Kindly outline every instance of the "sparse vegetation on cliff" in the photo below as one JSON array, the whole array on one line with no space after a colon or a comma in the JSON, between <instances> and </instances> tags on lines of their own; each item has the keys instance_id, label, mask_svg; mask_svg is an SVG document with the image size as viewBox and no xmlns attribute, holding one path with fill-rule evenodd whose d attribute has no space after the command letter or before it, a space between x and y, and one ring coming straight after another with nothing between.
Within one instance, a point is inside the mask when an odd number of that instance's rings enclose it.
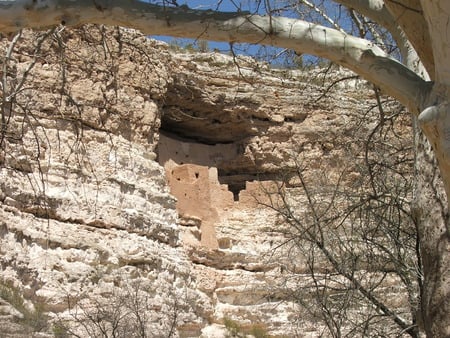
<instances>
[{"instance_id":1,"label":"sparse vegetation on cliff","mask_svg":"<svg viewBox=\"0 0 450 338\"><path fill-rule=\"evenodd\" d=\"M291 153L292 167L281 176L279 182L260 188L266 193L259 200L259 204L277 212L280 220L278 231L286 235L286 242L276 249L286 254L283 269L286 274L284 285L287 298L296 301L308 314L324 323L329 335L333 337L352 336L400 336L406 334L412 337L420 337L421 314L420 301L423 286L422 257L418 248L419 236L416 223L410 207L412 196L413 154L409 145L409 134L405 128L407 121L402 114L402 107L394 105L382 106L366 115L364 121L354 120L353 143L348 145L338 161L341 165L337 172L309 168L310 162L303 160L301 148L294 145ZM374 122L371 129L358 128L369 120Z\"/></svg>"},{"instance_id":2,"label":"sparse vegetation on cliff","mask_svg":"<svg viewBox=\"0 0 450 338\"><path fill-rule=\"evenodd\" d=\"M23 297L23 293L18 289L6 283L0 282L0 298L4 300L21 315L15 317L15 321L22 326L24 331L28 334L40 332L45 332L49 326L49 318L45 312L46 311L46 307L44 303L37 301L33 302L29 301L27 302Z\"/></svg>"},{"instance_id":3,"label":"sparse vegetation on cliff","mask_svg":"<svg viewBox=\"0 0 450 338\"><path fill-rule=\"evenodd\" d=\"M260 323L245 325L245 327L237 322L231 319L226 317L223 321L224 321L224 325L227 331L227 338L274 338L274 337L269 334L264 324Z\"/></svg>"}]
</instances>

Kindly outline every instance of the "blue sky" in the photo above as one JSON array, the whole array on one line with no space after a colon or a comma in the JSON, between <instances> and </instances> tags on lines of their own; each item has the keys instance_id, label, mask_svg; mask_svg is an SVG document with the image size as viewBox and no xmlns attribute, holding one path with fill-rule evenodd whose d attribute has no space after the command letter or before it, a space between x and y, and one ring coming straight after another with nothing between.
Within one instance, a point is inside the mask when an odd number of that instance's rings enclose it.
<instances>
[{"instance_id":1,"label":"blue sky","mask_svg":"<svg viewBox=\"0 0 450 338\"><path fill-rule=\"evenodd\" d=\"M237 5L241 6L240 10L254 10L257 8L249 8L249 4L254 4L254 1L226 0L215 0L211 1L205 0L177 0L178 5L188 5L190 8L195 9L207 10L208 9L233 12L237 12ZM174 42L182 46L185 46L190 44L195 45L196 40L190 39L184 39L165 36L151 36L153 38L165 41L169 43ZM236 45L234 51L238 54L256 55L260 49L260 46L246 46ZM230 48L229 44L225 42L220 42L208 41L208 48L211 50L218 50L224 53L228 52Z\"/></svg>"},{"instance_id":2,"label":"blue sky","mask_svg":"<svg viewBox=\"0 0 450 338\"><path fill-rule=\"evenodd\" d=\"M190 8L207 10L208 9L234 12L240 8L242 10L255 10L256 6L255 5L256 1L248 0L234 0L236 1L230 0L208 0L177 0L178 5L188 5Z\"/></svg>"},{"instance_id":3,"label":"blue sky","mask_svg":"<svg viewBox=\"0 0 450 338\"><path fill-rule=\"evenodd\" d=\"M253 13L265 14L266 9L262 3L258 8L256 5L257 1L251 0L215 0L211 1L205 0L177 0L178 5L187 5L190 7L188 8L205 10L209 9L227 12L235 12L239 9L243 11L249 11ZM267 61L273 64L279 64L284 62L280 57L274 60L273 55L280 53L281 49L268 46L241 44L236 44L232 46L234 51L237 54L251 55L259 59ZM195 46L196 41L192 39L175 38L168 36L151 36L153 38L170 43L175 43L181 46L191 45ZM227 53L230 51L230 47L229 43L221 42L208 41L208 50L217 50L223 53ZM152 2L152 0L141 0L144 1Z\"/></svg>"},{"instance_id":4,"label":"blue sky","mask_svg":"<svg viewBox=\"0 0 450 338\"><path fill-rule=\"evenodd\" d=\"M266 9L264 5L265 1L261 1L260 7L256 4L260 1L250 0L177 0L178 5L187 5L189 8L205 10L209 9L227 12L236 12L237 10L248 11L252 13L258 13L262 15L266 14ZM286 66L286 60L292 62L292 57L284 58L279 56L274 58L274 55L279 55L282 51L281 49L268 46L241 44L236 44L232 46L234 51L237 54L251 55L261 60L267 61L274 65L281 65ZM196 41L192 39L184 39L165 36L152 36L152 38L158 39L170 43L175 43L180 46L193 45L195 48ZM228 53L230 50L230 44L223 42L208 41L208 46L209 50L217 50L223 53ZM302 59L306 62L311 62L317 58L306 56ZM160 3L164 0L154 1L156 0L140 0L147 2ZM293 13L286 12L282 15L287 16L293 15ZM331 12L336 14L336 9L330 7ZM331 6L331 0L326 6ZM273 4L274 0L270 0ZM170 0L165 1L170 2Z\"/></svg>"}]
</instances>

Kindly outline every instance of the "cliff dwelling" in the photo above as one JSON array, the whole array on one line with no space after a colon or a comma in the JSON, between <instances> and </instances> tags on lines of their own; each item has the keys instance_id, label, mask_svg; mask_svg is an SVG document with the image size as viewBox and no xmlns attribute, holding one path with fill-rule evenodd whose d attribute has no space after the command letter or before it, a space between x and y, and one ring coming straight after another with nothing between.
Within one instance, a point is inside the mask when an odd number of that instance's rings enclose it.
<instances>
[{"instance_id":1,"label":"cliff dwelling","mask_svg":"<svg viewBox=\"0 0 450 338\"><path fill-rule=\"evenodd\" d=\"M180 224L187 229L183 236L183 242L192 245L200 245L210 249L225 249L230 247L231 243L226 240L221 240L216 237L215 224L222 219L230 208L256 207L255 194L257 194L261 183L257 181L244 181L245 176L234 176L235 181L229 180L231 186L222 182L227 182L227 177L221 177L218 168L223 163L233 161L239 154L239 146L235 144L220 144L212 145L193 142L165 132L161 132L158 147L158 162L165 167L166 178L172 194L177 198L177 208L180 218Z\"/></svg>"},{"instance_id":2,"label":"cliff dwelling","mask_svg":"<svg viewBox=\"0 0 450 338\"><path fill-rule=\"evenodd\" d=\"M227 184L229 191L233 194L232 196L235 201L239 201L239 192L245 188L245 181L242 177L234 175L221 175L225 163L231 164L232 161L235 160L242 151L242 146L235 143L225 143L211 144L196 142L188 139L184 139L176 135L165 132L161 132L158 147L158 154L159 164L164 165L171 160L178 165L191 164L195 164L200 166L217 168L217 180L222 184Z\"/></svg>"}]
</instances>

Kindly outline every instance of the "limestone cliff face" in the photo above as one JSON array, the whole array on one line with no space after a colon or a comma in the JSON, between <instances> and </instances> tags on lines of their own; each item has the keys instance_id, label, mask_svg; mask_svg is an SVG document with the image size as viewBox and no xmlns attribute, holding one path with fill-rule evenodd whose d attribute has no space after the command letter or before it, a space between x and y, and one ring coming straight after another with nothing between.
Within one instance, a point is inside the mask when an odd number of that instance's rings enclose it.
<instances>
[{"instance_id":1,"label":"limestone cliff face","mask_svg":"<svg viewBox=\"0 0 450 338\"><path fill-rule=\"evenodd\" d=\"M162 167L155 161L161 112L158 101L163 99L170 78L168 54L140 34L92 27L75 31L54 32L45 37L40 33L25 32L8 63L8 93L4 92L4 98L14 92L25 71L30 69L23 86L15 96L10 109L6 107L7 130L2 139L0 254L2 285L20 291L32 304L44 304L47 312L60 315L78 300L109 298L138 283L149 292L149 331L158 336L186 323L203 323L203 311L211 311L209 300L198 295L191 280L191 264L180 243L175 200L169 192ZM176 320L172 318L174 302L178 312ZM19 329L18 336L28 336ZM4 325L3 332L8 332L8 325Z\"/></svg>"},{"instance_id":2,"label":"limestone cliff face","mask_svg":"<svg viewBox=\"0 0 450 338\"><path fill-rule=\"evenodd\" d=\"M160 162L164 163L169 158L178 163L194 163L218 168L220 182L226 184L236 194L245 187L245 181L275 179L279 176L280 168L290 167L291 151L301 151L306 159L314 161L316 167L322 162L338 167L340 154L345 145L352 142L353 116L359 110L368 109L367 98L362 95L361 99L354 95L355 87L366 88L363 81L340 83L339 94L335 92L319 100L323 85L339 78L339 74L327 75L326 70L299 71L291 70L272 70L247 58L238 59L238 67L231 57L214 53L173 55L178 67L168 88L161 121Z\"/></svg>"},{"instance_id":3,"label":"limestone cliff face","mask_svg":"<svg viewBox=\"0 0 450 338\"><path fill-rule=\"evenodd\" d=\"M374 100L363 95L355 96L354 87L366 85L362 82L340 84L339 96L334 92L316 102L324 76L317 70L311 72L272 70L247 58L238 59L239 68L231 57L215 53L192 54L172 51L167 45L150 40L134 31L89 26L79 29L42 33L24 32L10 57L4 56L3 123L5 131L1 136L0 207L0 286L22 293L29 308L43 303L50 323L68 319L77 324L73 314L74 304L98 304L97 299L111 301L131 289L145 292L147 336L222 337L224 318L232 318L243 325L264 324L273 335L317 336L319 329L306 320L293 325L299 316L294 303L284 302L274 286L279 284L283 263L283 253L269 254L284 238L273 229L277 226L277 216L256 204L254 196L261 193L261 181L275 180L290 170L293 151L302 153L310 175L323 166L332 171L343 164L342 154L353 142L353 114L370 108ZM4 296L4 307L0 307L0 325L7 336L28 336L32 330L29 326L14 324L14 318L23 317ZM372 121L368 123L357 128L368 130ZM4 39L2 45L4 50L11 42Z\"/></svg>"}]
</instances>

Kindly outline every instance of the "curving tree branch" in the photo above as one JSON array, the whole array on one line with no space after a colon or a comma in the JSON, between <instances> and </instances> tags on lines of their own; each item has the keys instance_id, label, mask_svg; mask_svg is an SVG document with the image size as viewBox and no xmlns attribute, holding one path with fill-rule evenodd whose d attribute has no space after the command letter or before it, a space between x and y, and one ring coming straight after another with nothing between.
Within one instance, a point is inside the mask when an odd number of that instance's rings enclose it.
<instances>
[{"instance_id":1,"label":"curving tree branch","mask_svg":"<svg viewBox=\"0 0 450 338\"><path fill-rule=\"evenodd\" d=\"M432 39L431 39L428 26L425 20L419 0L386 0L385 3L387 8L394 18L396 23L400 26L405 33L408 39L417 52L423 64L432 78L435 76L435 65L433 57Z\"/></svg>"},{"instance_id":2,"label":"curving tree branch","mask_svg":"<svg viewBox=\"0 0 450 338\"><path fill-rule=\"evenodd\" d=\"M409 33L405 35L405 29L411 28L409 22L400 16L399 12L392 10L394 6L386 6L390 3L383 0L333 0L336 2L348 8L356 11L385 28L389 31L399 47L402 57L402 62L409 68L415 71L421 67L417 64L417 60L421 59L421 63L426 70L426 74L422 76L427 79L429 76L434 77L434 63L432 57L432 53L430 40L426 41L422 40L422 44L417 44L418 38L417 34L423 36L429 33L422 31L427 28L422 24L424 18L416 18L410 22L414 25L418 19L421 23L418 27L413 26L413 34ZM409 26L402 26L403 20ZM422 68L418 73L425 73ZM424 45L425 42L429 45ZM409 16L407 19L411 19Z\"/></svg>"},{"instance_id":3,"label":"curving tree branch","mask_svg":"<svg viewBox=\"0 0 450 338\"><path fill-rule=\"evenodd\" d=\"M326 58L351 69L383 89L389 94L408 106L417 114L423 104L424 94L428 94L428 83L415 73L389 56L368 40L357 38L339 31L304 21L281 17L261 16L240 12L233 13L208 10L193 10L186 6L168 7L146 3L134 0L43 0L39 1L27 0L8 1L0 1L0 32L11 32L25 27L42 28L62 23L71 26L90 23L117 25L138 29L147 34L166 35L206 39L220 41L256 43L291 49L301 53L306 53Z\"/></svg>"}]
</instances>

